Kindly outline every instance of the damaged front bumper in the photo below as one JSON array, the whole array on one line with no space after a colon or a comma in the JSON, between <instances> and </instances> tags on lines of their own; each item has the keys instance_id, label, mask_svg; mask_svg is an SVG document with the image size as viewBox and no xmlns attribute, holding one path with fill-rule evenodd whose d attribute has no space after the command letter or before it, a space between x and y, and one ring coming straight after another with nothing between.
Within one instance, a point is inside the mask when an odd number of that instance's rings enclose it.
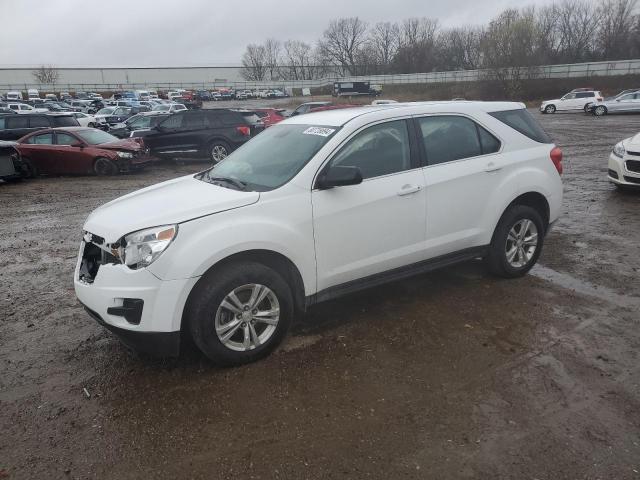
<instances>
[{"instance_id":1,"label":"damaged front bumper","mask_svg":"<svg viewBox=\"0 0 640 480\"><path fill-rule=\"evenodd\" d=\"M133 270L119 262L111 245L104 244L104 240L99 237L87 234L81 243L78 259L74 275L74 286L77 298L92 317L102 325L116 334L124 344L138 351L159 356L174 356L179 353L181 320L187 297L198 278L163 281L146 269Z\"/></svg>"}]
</instances>

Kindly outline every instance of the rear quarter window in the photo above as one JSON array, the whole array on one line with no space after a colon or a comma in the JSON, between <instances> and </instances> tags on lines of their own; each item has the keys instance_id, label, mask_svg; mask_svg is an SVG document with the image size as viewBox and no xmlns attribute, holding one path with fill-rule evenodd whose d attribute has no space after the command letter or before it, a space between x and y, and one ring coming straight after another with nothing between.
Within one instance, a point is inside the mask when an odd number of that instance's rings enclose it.
<instances>
[{"instance_id":1,"label":"rear quarter window","mask_svg":"<svg viewBox=\"0 0 640 480\"><path fill-rule=\"evenodd\" d=\"M489 112L489 114L498 120L531 139L537 142L547 144L552 142L551 138L547 134L529 112L525 109L518 109L514 110L510 110L493 112Z\"/></svg>"}]
</instances>

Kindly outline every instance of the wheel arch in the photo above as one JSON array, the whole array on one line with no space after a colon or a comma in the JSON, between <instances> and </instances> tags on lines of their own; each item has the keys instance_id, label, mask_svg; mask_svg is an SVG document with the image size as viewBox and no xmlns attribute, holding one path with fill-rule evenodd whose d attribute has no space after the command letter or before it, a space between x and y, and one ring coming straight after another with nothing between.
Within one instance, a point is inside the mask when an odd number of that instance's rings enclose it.
<instances>
[{"instance_id":1,"label":"wheel arch","mask_svg":"<svg viewBox=\"0 0 640 480\"><path fill-rule=\"evenodd\" d=\"M549 224L550 214L550 207L547 198L542 194L536 191L529 191L518 196L505 208L503 214L513 205L523 205L528 206L536 210L541 216L544 222L545 232L547 229Z\"/></svg>"},{"instance_id":2,"label":"wheel arch","mask_svg":"<svg viewBox=\"0 0 640 480\"><path fill-rule=\"evenodd\" d=\"M294 305L296 312L303 312L305 309L305 291L303 278L297 266L287 257L281 253L272 250L264 249L253 249L239 252L230 255L218 261L210 267L205 272L191 290L188 296L183 309L183 319L187 312L194 294L203 280L213 274L217 270L230 264L243 261L251 261L262 264L274 270L280 274L291 287L294 300ZM182 320L181 324L183 329L187 323Z\"/></svg>"}]
</instances>

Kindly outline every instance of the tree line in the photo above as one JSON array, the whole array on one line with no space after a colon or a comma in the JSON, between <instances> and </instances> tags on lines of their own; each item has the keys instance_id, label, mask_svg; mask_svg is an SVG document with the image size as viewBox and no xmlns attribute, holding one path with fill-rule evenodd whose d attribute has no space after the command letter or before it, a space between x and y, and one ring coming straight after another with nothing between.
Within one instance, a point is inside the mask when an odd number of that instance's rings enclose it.
<instances>
[{"instance_id":1,"label":"tree line","mask_svg":"<svg viewBox=\"0 0 640 480\"><path fill-rule=\"evenodd\" d=\"M244 79L254 81L283 80L309 80L334 75L344 76L481 69L494 71L497 78L508 75L512 78L539 65L639 58L640 54L640 15L637 8L637 0L564 0L558 3L542 7L527 7L505 10L483 26L467 26L443 28L435 18L408 18L400 22L383 22L369 24L357 17L339 18L331 21L319 39L313 44L297 40L280 40L271 38L260 44L248 44L242 58Z\"/></svg>"}]
</instances>

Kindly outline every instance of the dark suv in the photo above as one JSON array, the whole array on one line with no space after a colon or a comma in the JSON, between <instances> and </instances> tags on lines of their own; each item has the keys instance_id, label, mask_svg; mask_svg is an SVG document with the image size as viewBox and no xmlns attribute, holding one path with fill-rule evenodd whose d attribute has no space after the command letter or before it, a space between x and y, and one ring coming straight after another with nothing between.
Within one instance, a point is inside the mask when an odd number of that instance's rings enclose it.
<instances>
[{"instance_id":1,"label":"dark suv","mask_svg":"<svg viewBox=\"0 0 640 480\"><path fill-rule=\"evenodd\" d=\"M240 113L226 109L204 109L183 111L171 115L156 126L148 130L136 131L132 132L132 137L144 137L144 142L154 155L161 157L176 158L207 158L216 163L223 159L234 150L251 138L251 128Z\"/></svg>"},{"instance_id":2,"label":"dark suv","mask_svg":"<svg viewBox=\"0 0 640 480\"><path fill-rule=\"evenodd\" d=\"M0 140L17 140L34 131L47 128L59 127L80 126L77 120L71 113L52 113L50 114L40 114L0 115Z\"/></svg>"}]
</instances>

